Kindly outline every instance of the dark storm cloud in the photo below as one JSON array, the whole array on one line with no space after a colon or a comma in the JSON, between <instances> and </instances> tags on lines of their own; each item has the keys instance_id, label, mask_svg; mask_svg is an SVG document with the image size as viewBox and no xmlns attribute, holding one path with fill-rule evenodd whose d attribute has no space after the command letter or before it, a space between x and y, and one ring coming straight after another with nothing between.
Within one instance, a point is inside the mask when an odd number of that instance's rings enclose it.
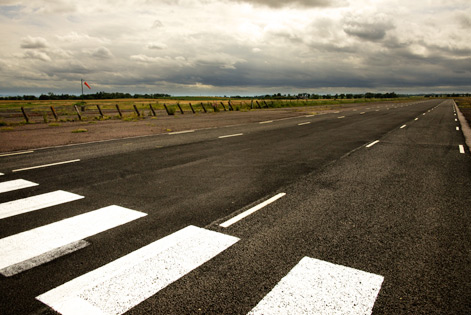
<instances>
[{"instance_id":1,"label":"dark storm cloud","mask_svg":"<svg viewBox=\"0 0 471 315\"><path fill-rule=\"evenodd\" d=\"M348 21L343 28L344 32L350 35L355 36L361 39L371 41L378 41L383 39L386 35L387 31L388 31L394 28L390 23L378 22L366 22L352 21Z\"/></svg>"}]
</instances>

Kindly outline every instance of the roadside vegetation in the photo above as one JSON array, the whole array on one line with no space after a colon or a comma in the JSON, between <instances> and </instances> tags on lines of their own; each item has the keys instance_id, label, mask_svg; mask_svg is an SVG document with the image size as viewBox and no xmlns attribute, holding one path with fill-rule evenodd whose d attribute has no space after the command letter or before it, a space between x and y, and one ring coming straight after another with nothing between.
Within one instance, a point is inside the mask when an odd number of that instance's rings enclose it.
<instances>
[{"instance_id":1,"label":"roadside vegetation","mask_svg":"<svg viewBox=\"0 0 471 315\"><path fill-rule=\"evenodd\" d=\"M360 94L356 95L350 94L330 95L300 94L295 96L289 95L283 95L279 94L260 96L255 98L241 97L173 97L167 96L160 98L151 98L146 97L138 98L104 99L88 99L84 101L75 99L44 99L45 97L21 99L6 99L0 100L0 126L11 126L29 123L44 123L51 126L70 121L85 121L85 122L116 119L127 121L132 121L159 116L190 114L199 114L214 113L226 111L247 111L254 110L291 107L315 107L316 111L338 108L345 104L355 104L383 101L390 101L399 102L420 99L424 97L398 97L395 93L379 94ZM48 94L50 98L58 98L53 95Z\"/></svg>"},{"instance_id":2,"label":"roadside vegetation","mask_svg":"<svg viewBox=\"0 0 471 315\"><path fill-rule=\"evenodd\" d=\"M465 117L469 124L471 125L471 97L458 97L453 99L455 100L455 101L460 110Z\"/></svg>"}]
</instances>

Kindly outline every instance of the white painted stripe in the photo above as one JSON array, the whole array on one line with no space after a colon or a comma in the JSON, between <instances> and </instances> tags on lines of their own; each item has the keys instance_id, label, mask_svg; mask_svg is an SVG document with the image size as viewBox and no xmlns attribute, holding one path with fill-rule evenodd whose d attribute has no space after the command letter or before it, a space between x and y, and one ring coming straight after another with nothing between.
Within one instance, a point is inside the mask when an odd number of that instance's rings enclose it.
<instances>
[{"instance_id":1,"label":"white painted stripe","mask_svg":"<svg viewBox=\"0 0 471 315\"><path fill-rule=\"evenodd\" d=\"M35 152L33 151L23 151L19 152L15 152L9 153L0 154L0 157L4 157L17 155L28 154Z\"/></svg>"},{"instance_id":2,"label":"white painted stripe","mask_svg":"<svg viewBox=\"0 0 471 315\"><path fill-rule=\"evenodd\" d=\"M286 193L279 193L273 197L251 208L228 220L219 225L225 228L226 228L235 223L250 215L277 200L286 195Z\"/></svg>"},{"instance_id":3,"label":"white painted stripe","mask_svg":"<svg viewBox=\"0 0 471 315\"><path fill-rule=\"evenodd\" d=\"M0 193L2 193L17 190L35 186L39 185L38 184L26 180L20 179L16 179L18 180L13 180L5 182L0 183Z\"/></svg>"},{"instance_id":4,"label":"white painted stripe","mask_svg":"<svg viewBox=\"0 0 471 315\"><path fill-rule=\"evenodd\" d=\"M273 120L269 120L271 121L263 121L258 124L264 124L273 123Z\"/></svg>"},{"instance_id":5,"label":"white painted stripe","mask_svg":"<svg viewBox=\"0 0 471 315\"><path fill-rule=\"evenodd\" d=\"M426 113L421 114L424 115L426 115Z\"/></svg>"},{"instance_id":6,"label":"white painted stripe","mask_svg":"<svg viewBox=\"0 0 471 315\"><path fill-rule=\"evenodd\" d=\"M339 116L338 119L346 118L345 117L345 116Z\"/></svg>"},{"instance_id":7,"label":"white painted stripe","mask_svg":"<svg viewBox=\"0 0 471 315\"><path fill-rule=\"evenodd\" d=\"M58 258L66 255L84 248L90 245L90 243L86 241L80 240L55 249L35 257L13 265L7 267L0 270L0 273L7 277L13 276L22 272L51 261Z\"/></svg>"},{"instance_id":8,"label":"white painted stripe","mask_svg":"<svg viewBox=\"0 0 471 315\"><path fill-rule=\"evenodd\" d=\"M377 140L371 143L366 146L367 148L371 147L381 141Z\"/></svg>"},{"instance_id":9,"label":"white painted stripe","mask_svg":"<svg viewBox=\"0 0 471 315\"><path fill-rule=\"evenodd\" d=\"M0 258L0 269L13 265L74 242L137 219L147 214L117 206L110 206L87 213L83 214L24 232L1 239L0 240L0 247L2 251Z\"/></svg>"},{"instance_id":10,"label":"white painted stripe","mask_svg":"<svg viewBox=\"0 0 471 315\"><path fill-rule=\"evenodd\" d=\"M17 172L29 170L41 168L45 168L47 167L60 165L72 163L79 162L80 160L81 159L78 159L74 160L66 161L54 163L42 165L30 167L19 169L14 170L11 172Z\"/></svg>"},{"instance_id":11,"label":"white painted stripe","mask_svg":"<svg viewBox=\"0 0 471 315\"><path fill-rule=\"evenodd\" d=\"M367 112L361 112L360 114L362 115L366 113Z\"/></svg>"},{"instance_id":12,"label":"white painted stripe","mask_svg":"<svg viewBox=\"0 0 471 315\"><path fill-rule=\"evenodd\" d=\"M304 116L306 118L314 117L315 115L316 114L313 114Z\"/></svg>"},{"instance_id":13,"label":"white painted stripe","mask_svg":"<svg viewBox=\"0 0 471 315\"><path fill-rule=\"evenodd\" d=\"M455 118L455 122L457 122L459 120Z\"/></svg>"},{"instance_id":14,"label":"white painted stripe","mask_svg":"<svg viewBox=\"0 0 471 315\"><path fill-rule=\"evenodd\" d=\"M307 257L304 257L259 303L249 314L371 314L375 302L384 279L382 276L343 266Z\"/></svg>"},{"instance_id":15,"label":"white painted stripe","mask_svg":"<svg viewBox=\"0 0 471 315\"><path fill-rule=\"evenodd\" d=\"M464 154L465 152L464 146L463 145L459 145L459 149L460 153Z\"/></svg>"},{"instance_id":16,"label":"white painted stripe","mask_svg":"<svg viewBox=\"0 0 471 315\"><path fill-rule=\"evenodd\" d=\"M399 128L402 129L406 127L406 125L403 125Z\"/></svg>"},{"instance_id":17,"label":"white painted stripe","mask_svg":"<svg viewBox=\"0 0 471 315\"><path fill-rule=\"evenodd\" d=\"M310 124L312 122L302 122L304 123L299 123L298 126L301 126Z\"/></svg>"},{"instance_id":18,"label":"white painted stripe","mask_svg":"<svg viewBox=\"0 0 471 315\"><path fill-rule=\"evenodd\" d=\"M461 129L458 127L456 127L456 130L459 131Z\"/></svg>"},{"instance_id":19,"label":"white painted stripe","mask_svg":"<svg viewBox=\"0 0 471 315\"><path fill-rule=\"evenodd\" d=\"M220 136L217 138L223 139L221 138L226 138L233 137L242 136L243 134L244 133L240 133L236 134L234 134L228 135Z\"/></svg>"},{"instance_id":20,"label":"white painted stripe","mask_svg":"<svg viewBox=\"0 0 471 315\"><path fill-rule=\"evenodd\" d=\"M420 118L415 118L415 122L416 121Z\"/></svg>"},{"instance_id":21,"label":"white painted stripe","mask_svg":"<svg viewBox=\"0 0 471 315\"><path fill-rule=\"evenodd\" d=\"M4 173L0 173L0 176L4 176L5 174Z\"/></svg>"},{"instance_id":22,"label":"white painted stripe","mask_svg":"<svg viewBox=\"0 0 471 315\"><path fill-rule=\"evenodd\" d=\"M57 205L64 203L74 201L85 197L79 195L67 192L60 190L52 192L43 194L0 204L0 219L1 219L21 214Z\"/></svg>"},{"instance_id":23,"label":"white painted stripe","mask_svg":"<svg viewBox=\"0 0 471 315\"><path fill-rule=\"evenodd\" d=\"M192 133L196 131L194 130L184 130L186 131L171 132L167 134L171 135L175 135L179 134Z\"/></svg>"},{"instance_id":24,"label":"white painted stripe","mask_svg":"<svg viewBox=\"0 0 471 315\"><path fill-rule=\"evenodd\" d=\"M181 230L131 253L97 269L78 277L35 298L48 305L62 314L83 314L85 309L87 314L122 314L206 262L239 241L238 238L192 226L189 226Z\"/></svg>"}]
</instances>

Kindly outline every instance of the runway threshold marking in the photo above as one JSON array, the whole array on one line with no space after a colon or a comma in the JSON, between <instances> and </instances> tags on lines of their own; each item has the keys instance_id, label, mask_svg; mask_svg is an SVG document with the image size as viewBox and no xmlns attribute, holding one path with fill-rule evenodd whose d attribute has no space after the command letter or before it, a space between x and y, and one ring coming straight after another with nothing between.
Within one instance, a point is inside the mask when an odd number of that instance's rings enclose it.
<instances>
[{"instance_id":1,"label":"runway threshold marking","mask_svg":"<svg viewBox=\"0 0 471 315\"><path fill-rule=\"evenodd\" d=\"M30 197L7 202L0 204L0 219L2 219L13 216L57 205L77 200L84 198L83 196L60 190L52 192L43 194Z\"/></svg>"},{"instance_id":2,"label":"runway threshold marking","mask_svg":"<svg viewBox=\"0 0 471 315\"><path fill-rule=\"evenodd\" d=\"M48 253L55 257L55 250L93 235L132 221L147 215L148 214L113 205L46 225L24 232L0 239L0 247L2 251L0 258L0 274L9 273L8 267L23 263L28 264L28 260L33 259L38 256Z\"/></svg>"},{"instance_id":3,"label":"runway threshold marking","mask_svg":"<svg viewBox=\"0 0 471 315\"><path fill-rule=\"evenodd\" d=\"M36 299L49 306L62 314L76 314L79 309L82 314L122 314L158 292L167 286L213 258L240 240L235 237L193 226L189 226L181 230L137 250L110 263L72 280L36 297Z\"/></svg>"},{"instance_id":4,"label":"runway threshold marking","mask_svg":"<svg viewBox=\"0 0 471 315\"><path fill-rule=\"evenodd\" d=\"M377 140L373 142L365 146L368 148L369 148L380 142L381 141Z\"/></svg>"},{"instance_id":5,"label":"runway threshold marking","mask_svg":"<svg viewBox=\"0 0 471 315\"><path fill-rule=\"evenodd\" d=\"M81 160L79 159L74 159L76 160L71 160L67 161L59 162L48 164L41 165L24 168L14 170L11 172L18 172L30 170L55 166L66 164L68 164L78 162Z\"/></svg>"},{"instance_id":6,"label":"runway threshold marking","mask_svg":"<svg viewBox=\"0 0 471 315\"><path fill-rule=\"evenodd\" d=\"M279 193L273 197L249 209L230 219L220 224L220 226L226 228L239 221L248 216L261 209L277 200L286 195L286 193Z\"/></svg>"},{"instance_id":7,"label":"runway threshold marking","mask_svg":"<svg viewBox=\"0 0 471 315\"><path fill-rule=\"evenodd\" d=\"M307 257L304 257L248 314L343 314L371 314L373 307L383 283L384 277L379 275Z\"/></svg>"},{"instance_id":8,"label":"runway threshold marking","mask_svg":"<svg viewBox=\"0 0 471 315\"><path fill-rule=\"evenodd\" d=\"M459 145L459 150L461 154L464 154L465 152L464 146L463 145Z\"/></svg>"},{"instance_id":9,"label":"runway threshold marking","mask_svg":"<svg viewBox=\"0 0 471 315\"><path fill-rule=\"evenodd\" d=\"M25 180L21 179L16 179L18 180L13 180L5 182L0 183L0 193L2 193L17 190L31 187L39 185L39 184Z\"/></svg>"},{"instance_id":10,"label":"runway threshold marking","mask_svg":"<svg viewBox=\"0 0 471 315\"><path fill-rule=\"evenodd\" d=\"M11 156L20 155L33 153L35 151L23 151L19 152L15 152L9 153L0 154L0 157L4 157Z\"/></svg>"},{"instance_id":11,"label":"runway threshold marking","mask_svg":"<svg viewBox=\"0 0 471 315\"><path fill-rule=\"evenodd\" d=\"M242 136L243 134L244 133L239 133L237 134L225 135L217 137L220 139L233 137Z\"/></svg>"}]
</instances>

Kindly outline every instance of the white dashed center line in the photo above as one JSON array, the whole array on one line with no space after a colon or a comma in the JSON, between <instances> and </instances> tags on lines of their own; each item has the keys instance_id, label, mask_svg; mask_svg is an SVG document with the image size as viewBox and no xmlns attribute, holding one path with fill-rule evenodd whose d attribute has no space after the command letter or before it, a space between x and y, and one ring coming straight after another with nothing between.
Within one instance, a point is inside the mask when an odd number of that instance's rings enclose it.
<instances>
[{"instance_id":1,"label":"white dashed center line","mask_svg":"<svg viewBox=\"0 0 471 315\"><path fill-rule=\"evenodd\" d=\"M307 125L311 123L309 122L305 122L303 123L299 123L298 126Z\"/></svg>"},{"instance_id":2,"label":"white dashed center line","mask_svg":"<svg viewBox=\"0 0 471 315\"><path fill-rule=\"evenodd\" d=\"M381 141L377 140L371 143L366 146L367 148L371 147L380 142Z\"/></svg>"},{"instance_id":3,"label":"white dashed center line","mask_svg":"<svg viewBox=\"0 0 471 315\"><path fill-rule=\"evenodd\" d=\"M272 203L282 197L286 195L286 193L279 193L273 197L255 206L236 216L231 219L224 222L220 224L220 226L226 228L235 223L250 215L268 205Z\"/></svg>"},{"instance_id":4,"label":"white dashed center line","mask_svg":"<svg viewBox=\"0 0 471 315\"><path fill-rule=\"evenodd\" d=\"M81 160L79 159L75 159L77 160L73 160L67 161L54 163L42 165L30 167L19 169L14 170L11 172L17 172L29 170L54 166L66 164L78 162Z\"/></svg>"},{"instance_id":5,"label":"white dashed center line","mask_svg":"<svg viewBox=\"0 0 471 315\"><path fill-rule=\"evenodd\" d=\"M406 127L406 125L403 125L399 128L402 129Z\"/></svg>"},{"instance_id":6,"label":"white dashed center line","mask_svg":"<svg viewBox=\"0 0 471 315\"><path fill-rule=\"evenodd\" d=\"M465 152L464 146L463 145L459 145L459 150L461 154L464 154Z\"/></svg>"},{"instance_id":7,"label":"white dashed center line","mask_svg":"<svg viewBox=\"0 0 471 315\"><path fill-rule=\"evenodd\" d=\"M17 155L28 154L35 152L33 151L24 151L20 152L16 152L10 153L0 154L0 157L4 157Z\"/></svg>"},{"instance_id":8,"label":"white dashed center line","mask_svg":"<svg viewBox=\"0 0 471 315\"><path fill-rule=\"evenodd\" d=\"M241 136L244 134L242 133L237 133L239 134L235 134L220 136L218 137L219 139L233 137Z\"/></svg>"},{"instance_id":9,"label":"white dashed center line","mask_svg":"<svg viewBox=\"0 0 471 315\"><path fill-rule=\"evenodd\" d=\"M192 133L196 131L194 130L184 130L186 131L182 131L172 132L168 134L170 135L175 135L179 134Z\"/></svg>"}]
</instances>

